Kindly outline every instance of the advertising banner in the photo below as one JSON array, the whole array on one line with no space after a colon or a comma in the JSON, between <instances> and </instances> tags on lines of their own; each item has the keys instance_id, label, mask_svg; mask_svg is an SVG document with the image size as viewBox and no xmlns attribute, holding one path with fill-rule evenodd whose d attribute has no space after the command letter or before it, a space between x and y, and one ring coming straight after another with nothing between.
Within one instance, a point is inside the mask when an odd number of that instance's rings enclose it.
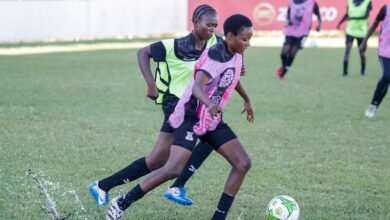
<instances>
[{"instance_id":1,"label":"advertising banner","mask_svg":"<svg viewBox=\"0 0 390 220\"><path fill-rule=\"evenodd\" d=\"M286 21L288 0L189 0L188 5L189 5L188 14L189 18L187 27L192 28L191 19L192 13L197 6L201 4L208 4L214 7L218 11L220 23L218 30L222 32L222 25L224 20L229 16L236 13L240 13L246 15L253 21L254 29L258 31L267 30L267 31L274 30L282 30ZM322 27L323 30L329 30L336 29L338 23L346 13L347 5L347 0L317 0L317 2L320 7L320 11L323 22ZM372 3L373 8L370 14L370 23L371 25L381 7L389 1L386 0L374 0ZM313 24L316 24L316 17L313 15ZM344 23L342 27L344 29L346 23Z\"/></svg>"}]
</instances>

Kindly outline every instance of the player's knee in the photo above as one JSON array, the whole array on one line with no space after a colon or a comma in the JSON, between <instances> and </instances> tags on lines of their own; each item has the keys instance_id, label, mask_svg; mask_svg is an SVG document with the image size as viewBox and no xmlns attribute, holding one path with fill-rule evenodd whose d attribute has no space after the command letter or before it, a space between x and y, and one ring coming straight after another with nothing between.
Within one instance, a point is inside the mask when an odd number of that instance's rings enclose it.
<instances>
[{"instance_id":1,"label":"player's knee","mask_svg":"<svg viewBox=\"0 0 390 220\"><path fill-rule=\"evenodd\" d=\"M245 157L247 158L244 158L238 161L238 162L235 167L239 172L244 173L248 172L250 169L252 165L252 162L250 157Z\"/></svg>"},{"instance_id":2,"label":"player's knee","mask_svg":"<svg viewBox=\"0 0 390 220\"><path fill-rule=\"evenodd\" d=\"M147 156L146 159L146 163L148 168L152 171L162 167L166 162L166 159L164 158L156 158L152 156Z\"/></svg>"}]
</instances>

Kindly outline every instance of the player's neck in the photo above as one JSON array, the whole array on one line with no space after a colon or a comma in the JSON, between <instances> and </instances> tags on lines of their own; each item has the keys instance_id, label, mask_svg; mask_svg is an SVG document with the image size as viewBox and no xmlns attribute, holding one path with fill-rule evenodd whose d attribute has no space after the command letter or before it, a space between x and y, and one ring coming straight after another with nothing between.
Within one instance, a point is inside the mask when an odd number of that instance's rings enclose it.
<instances>
[{"instance_id":1,"label":"player's neck","mask_svg":"<svg viewBox=\"0 0 390 220\"><path fill-rule=\"evenodd\" d=\"M201 50L203 49L205 44L207 40L200 39L200 37L194 33L193 34L195 41L195 45L194 45L196 50Z\"/></svg>"}]
</instances>

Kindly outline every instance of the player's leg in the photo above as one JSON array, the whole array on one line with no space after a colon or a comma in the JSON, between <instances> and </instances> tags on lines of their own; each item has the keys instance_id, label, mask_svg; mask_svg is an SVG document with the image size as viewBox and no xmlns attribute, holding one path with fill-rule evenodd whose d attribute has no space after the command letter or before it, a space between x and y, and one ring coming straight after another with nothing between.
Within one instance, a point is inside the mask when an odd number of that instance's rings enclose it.
<instances>
[{"instance_id":1,"label":"player's leg","mask_svg":"<svg viewBox=\"0 0 390 220\"><path fill-rule=\"evenodd\" d=\"M220 154L226 158L232 167L231 171L226 181L225 185L224 190L218 204L212 219L226 219L227 214L233 202L234 198L238 191L243 181L246 174L251 166L251 160L249 156L235 134L228 125L222 122L217 126L216 130L205 135L202 139L206 141L211 146Z\"/></svg>"},{"instance_id":2,"label":"player's leg","mask_svg":"<svg viewBox=\"0 0 390 220\"><path fill-rule=\"evenodd\" d=\"M293 38L286 62L285 70L283 74L282 75L283 78L285 75L289 70L292 65L293 62L299 50L303 48L304 43L306 39L306 36L298 38Z\"/></svg>"},{"instance_id":3,"label":"player's leg","mask_svg":"<svg viewBox=\"0 0 390 220\"><path fill-rule=\"evenodd\" d=\"M186 163L191 154L191 150L189 150L180 146L174 145L171 148L170 156L166 164L162 167L150 173L141 183L137 185L125 195L116 197L111 201L108 213L106 219L118 219L122 217L122 213L132 204L142 198L144 195L165 182L176 177L180 174Z\"/></svg>"},{"instance_id":4,"label":"player's leg","mask_svg":"<svg viewBox=\"0 0 390 220\"><path fill-rule=\"evenodd\" d=\"M177 177L175 181L168 190L164 193L164 197L168 199L181 205L191 205L193 204L192 200L186 197L186 190L184 186L187 182L201 165L207 158L213 150L206 142L200 141L197 145L192 153L191 157L189 158L187 163L179 177Z\"/></svg>"},{"instance_id":5,"label":"player's leg","mask_svg":"<svg viewBox=\"0 0 390 220\"><path fill-rule=\"evenodd\" d=\"M357 38L357 43L359 51L360 58L361 64L361 70L360 72L363 77L365 74L366 64L366 60L365 51L363 51L359 49L361 44L363 40L363 38Z\"/></svg>"},{"instance_id":6,"label":"player's leg","mask_svg":"<svg viewBox=\"0 0 390 220\"><path fill-rule=\"evenodd\" d=\"M109 219L119 219L112 217L117 215L121 217L124 210L126 210L130 205L144 196L148 192L152 190L156 187L167 181L176 177L180 174L188 160L196 143L197 139L193 132L193 128L194 122L186 121L178 128L174 132L174 139L173 144L171 147L169 158L164 166L150 173L140 184L136 185L133 189L123 196L119 196L111 200L110 207L106 217Z\"/></svg>"},{"instance_id":7,"label":"player's leg","mask_svg":"<svg viewBox=\"0 0 390 220\"><path fill-rule=\"evenodd\" d=\"M373 98L365 113L366 116L370 118L374 116L376 112L377 109L386 95L389 87L390 81L390 60L389 58L379 57L383 72L383 76L381 78L378 82L375 90Z\"/></svg>"},{"instance_id":8,"label":"player's leg","mask_svg":"<svg viewBox=\"0 0 390 220\"><path fill-rule=\"evenodd\" d=\"M155 144L152 150L148 156L139 158L126 167L114 174L108 177L98 181L91 183L89 187L89 191L94 198L99 208L108 203L109 199L109 191L113 188L120 185L130 182L149 173L154 170L163 166L167 160L169 156L170 149L173 140L172 127L167 123L165 119Z\"/></svg>"},{"instance_id":9,"label":"player's leg","mask_svg":"<svg viewBox=\"0 0 390 220\"><path fill-rule=\"evenodd\" d=\"M282 65L276 70L275 75L280 78L278 79L283 79L283 75L285 74L286 68L287 63L286 63L290 52L291 46L292 37L286 36L285 39L285 41L280 54L281 60L282 61Z\"/></svg>"},{"instance_id":10,"label":"player's leg","mask_svg":"<svg viewBox=\"0 0 390 220\"><path fill-rule=\"evenodd\" d=\"M348 76L348 68L349 58L351 50L353 43L354 37L350 36L351 35L346 34L346 47L343 60L343 75L344 77Z\"/></svg>"},{"instance_id":11,"label":"player's leg","mask_svg":"<svg viewBox=\"0 0 390 220\"><path fill-rule=\"evenodd\" d=\"M217 151L228 160L232 167L229 175L225 183L224 191L221 196L217 207L212 218L212 219L216 220L222 219L226 219L227 214L233 202L236 195L239 190L244 179L251 166L251 160L245 149L237 138L236 138L224 144Z\"/></svg>"}]
</instances>

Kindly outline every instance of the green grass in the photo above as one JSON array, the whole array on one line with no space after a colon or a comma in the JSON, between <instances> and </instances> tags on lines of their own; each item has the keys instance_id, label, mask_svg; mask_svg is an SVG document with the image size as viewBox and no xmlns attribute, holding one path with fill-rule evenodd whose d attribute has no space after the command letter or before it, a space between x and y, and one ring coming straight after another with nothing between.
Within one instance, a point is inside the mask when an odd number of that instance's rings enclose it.
<instances>
[{"instance_id":1,"label":"green grass","mask_svg":"<svg viewBox=\"0 0 390 220\"><path fill-rule=\"evenodd\" d=\"M375 117L369 121L363 114L371 99L377 81L381 75L375 49L368 50L367 77L359 76L359 62L356 50L351 54L350 75L346 80L341 77L343 49L325 49L311 48L301 51L285 81L280 83L273 74L279 63L279 48L251 48L245 56L248 73L242 80L251 96L255 110L255 124L248 124L240 113L243 103L236 94L225 110L225 119L238 135L253 159L253 165L236 199L228 217L234 220L265 219L265 208L271 198L280 194L290 195L298 201L301 209L301 219L390 219L390 168L389 164L390 146L390 98L386 97ZM90 182L107 176L149 152L158 132L162 119L161 110L145 97L146 87L137 66L135 50L102 51L23 56L0 56L0 219L50 219L39 207L37 202L46 202L35 181L26 175L29 168L42 179L51 182L47 188L56 201L58 209L62 216L73 212L71 219L103 219L106 209L97 209L87 190ZM210 219L223 188L223 184L230 168L228 163L217 154L213 154L188 184L189 195L196 203L191 207L179 207L163 199L162 195L169 183L160 187L132 206L126 213L126 219ZM136 181L112 190L113 196L126 192L140 181ZM76 202L74 195L65 193L73 190L77 193L85 210Z\"/></svg>"}]
</instances>

